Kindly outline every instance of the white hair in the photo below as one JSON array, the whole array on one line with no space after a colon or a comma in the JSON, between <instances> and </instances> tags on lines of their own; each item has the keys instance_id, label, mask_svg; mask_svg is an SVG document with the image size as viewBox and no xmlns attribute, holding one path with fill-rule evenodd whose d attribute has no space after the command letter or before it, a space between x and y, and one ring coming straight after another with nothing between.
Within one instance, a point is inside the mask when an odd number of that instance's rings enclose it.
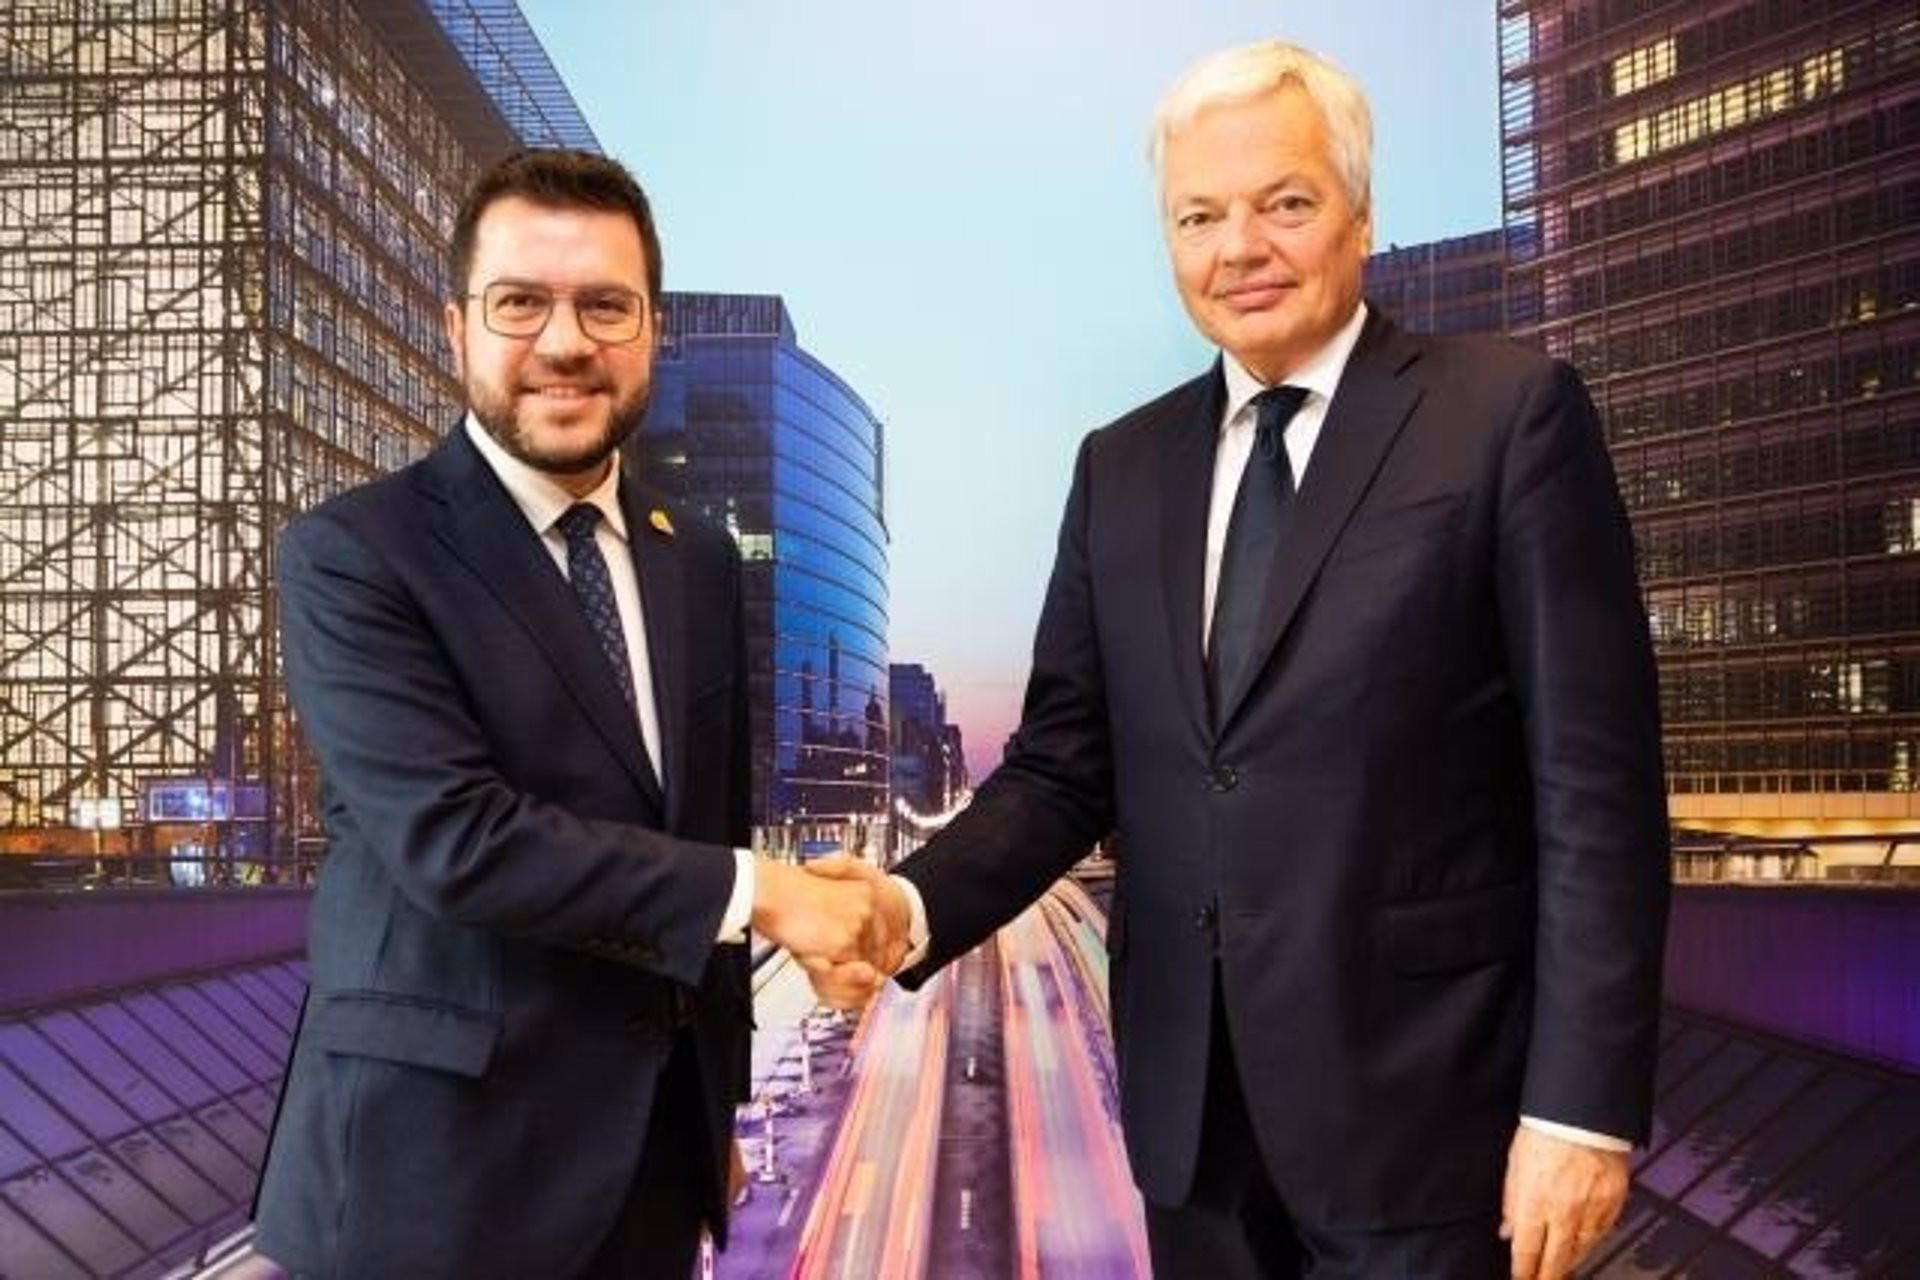
<instances>
[{"instance_id":1,"label":"white hair","mask_svg":"<svg viewBox=\"0 0 1920 1280\"><path fill-rule=\"evenodd\" d=\"M1369 211L1372 123L1369 105L1357 83L1335 64L1308 49L1278 40L1265 40L1211 54L1187 70L1163 96L1153 115L1147 154L1153 168L1156 188L1164 198L1162 163L1167 140L1208 107L1259 98L1290 85L1298 86L1318 108L1327 129L1333 161L1356 213Z\"/></svg>"}]
</instances>

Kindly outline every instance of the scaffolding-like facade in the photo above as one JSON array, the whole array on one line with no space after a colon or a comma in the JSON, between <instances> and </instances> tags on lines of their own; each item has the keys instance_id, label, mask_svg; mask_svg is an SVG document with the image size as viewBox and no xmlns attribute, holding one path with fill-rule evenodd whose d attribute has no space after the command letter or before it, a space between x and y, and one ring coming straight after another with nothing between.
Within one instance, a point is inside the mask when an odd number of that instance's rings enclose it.
<instances>
[{"instance_id":1,"label":"scaffolding-like facade","mask_svg":"<svg viewBox=\"0 0 1920 1280\"><path fill-rule=\"evenodd\" d=\"M270 867L317 833L311 771L301 762L279 675L272 542L288 516L335 492L422 455L456 418L461 400L441 333L443 251L460 192L478 166L521 140L424 0L163 0L132 6L73 0L16 0L0 12L0 509L0 852L190 855ZM578 114L545 67L529 80L556 118Z\"/></svg>"},{"instance_id":2,"label":"scaffolding-like facade","mask_svg":"<svg viewBox=\"0 0 1920 1280\"><path fill-rule=\"evenodd\" d=\"M1678 818L1692 796L1793 795L1807 817L1911 817L1920 781L1920 183L1920 16L1908 0L1503 0L1499 8L1505 221L1514 255L1508 306L1513 332L1576 364L1596 396L1634 527L1660 671L1667 763ZM1881 798L1837 809L1818 798L1840 795Z\"/></svg>"}]
</instances>

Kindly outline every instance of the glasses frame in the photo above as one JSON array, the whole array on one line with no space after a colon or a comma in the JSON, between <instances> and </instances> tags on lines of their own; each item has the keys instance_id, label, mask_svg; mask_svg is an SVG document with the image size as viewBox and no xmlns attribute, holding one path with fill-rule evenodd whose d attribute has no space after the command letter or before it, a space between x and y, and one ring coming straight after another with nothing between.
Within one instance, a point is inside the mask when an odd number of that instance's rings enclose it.
<instances>
[{"instance_id":1,"label":"glasses frame","mask_svg":"<svg viewBox=\"0 0 1920 1280\"><path fill-rule=\"evenodd\" d=\"M591 285L578 288L559 288L535 281L501 279L488 282L480 291L461 294L463 301L481 301L482 322L486 329L497 336L512 339L537 339L552 320L559 303L564 302L573 309L575 326L587 338L601 346L621 346L637 341L647 332L651 318L652 307L645 293L619 285ZM602 296L623 295L637 302L637 324L632 333L621 337L607 337L596 331L578 308L575 299L581 294ZM502 288L545 294L549 302L538 324L521 330L499 327L487 296Z\"/></svg>"}]
</instances>

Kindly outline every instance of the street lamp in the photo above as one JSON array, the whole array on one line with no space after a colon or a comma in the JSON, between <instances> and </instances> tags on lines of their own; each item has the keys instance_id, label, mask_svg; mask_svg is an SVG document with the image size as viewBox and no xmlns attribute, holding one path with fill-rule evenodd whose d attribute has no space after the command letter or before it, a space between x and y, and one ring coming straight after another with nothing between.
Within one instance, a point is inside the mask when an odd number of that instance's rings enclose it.
<instances>
[{"instance_id":1,"label":"street lamp","mask_svg":"<svg viewBox=\"0 0 1920 1280\"><path fill-rule=\"evenodd\" d=\"M122 803L118 796L82 796L74 801L73 822L76 827L91 832L93 856L93 870L96 881L105 880L104 847L104 832L111 830L119 830L122 822Z\"/></svg>"}]
</instances>

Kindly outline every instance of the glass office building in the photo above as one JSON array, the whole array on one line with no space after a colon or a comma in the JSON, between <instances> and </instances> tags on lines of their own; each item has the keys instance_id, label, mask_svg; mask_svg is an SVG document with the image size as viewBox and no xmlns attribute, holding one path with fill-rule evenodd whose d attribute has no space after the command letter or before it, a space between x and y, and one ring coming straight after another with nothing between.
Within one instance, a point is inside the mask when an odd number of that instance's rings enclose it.
<instances>
[{"instance_id":1,"label":"glass office building","mask_svg":"<svg viewBox=\"0 0 1920 1280\"><path fill-rule=\"evenodd\" d=\"M1507 234L1503 229L1493 230L1403 247L1395 245L1371 255L1365 264L1364 283L1366 298L1409 331L1426 334L1500 334L1506 331Z\"/></svg>"},{"instance_id":2,"label":"glass office building","mask_svg":"<svg viewBox=\"0 0 1920 1280\"><path fill-rule=\"evenodd\" d=\"M854 390L800 346L783 301L775 296L669 293L649 416L629 448L643 475L660 488L685 498L733 532L745 559L753 716L754 820L768 849L805 855L844 847L875 852L882 847L888 800L887 532L883 502L884 426Z\"/></svg>"},{"instance_id":3,"label":"glass office building","mask_svg":"<svg viewBox=\"0 0 1920 1280\"><path fill-rule=\"evenodd\" d=\"M478 166L523 141L593 146L593 137L512 5L391 0L191 0L109 5L80 0L13 0L0 10L0 509L0 852L287 854L311 827L311 776L299 763L279 672L270 548L292 512L423 454L454 420L460 400L440 331L441 261L459 194Z\"/></svg>"},{"instance_id":4,"label":"glass office building","mask_svg":"<svg viewBox=\"0 0 1920 1280\"><path fill-rule=\"evenodd\" d=\"M1502 0L1499 10L1505 225L1516 238L1508 309L1515 334L1575 363L1595 393L1638 540L1642 579L1659 656L1667 758L1675 821L1730 830L1842 834L1913 826L1920 780L1920 179L1920 14L1909 0Z\"/></svg>"},{"instance_id":5,"label":"glass office building","mask_svg":"<svg viewBox=\"0 0 1920 1280\"><path fill-rule=\"evenodd\" d=\"M893 663L890 669L889 731L892 753L892 791L896 804L919 818L940 814L953 804L968 785L961 727L948 721L946 695L937 687L933 674L919 663Z\"/></svg>"}]
</instances>

